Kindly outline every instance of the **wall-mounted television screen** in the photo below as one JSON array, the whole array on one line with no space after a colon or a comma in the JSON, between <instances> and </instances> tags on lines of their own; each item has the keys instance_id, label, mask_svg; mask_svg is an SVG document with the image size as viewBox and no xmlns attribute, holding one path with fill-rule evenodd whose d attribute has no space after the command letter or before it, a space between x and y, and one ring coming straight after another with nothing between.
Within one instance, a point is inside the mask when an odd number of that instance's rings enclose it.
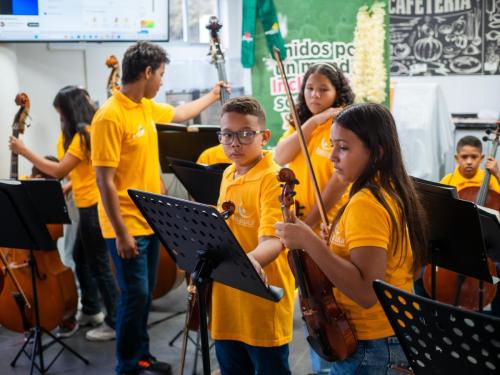
<instances>
[{"instance_id":1,"label":"wall-mounted television screen","mask_svg":"<svg viewBox=\"0 0 500 375\"><path fill-rule=\"evenodd\" d=\"M25 41L61 42L130 41L142 40L161 41L168 41L168 0L0 0L0 42L8 42Z\"/></svg>"}]
</instances>

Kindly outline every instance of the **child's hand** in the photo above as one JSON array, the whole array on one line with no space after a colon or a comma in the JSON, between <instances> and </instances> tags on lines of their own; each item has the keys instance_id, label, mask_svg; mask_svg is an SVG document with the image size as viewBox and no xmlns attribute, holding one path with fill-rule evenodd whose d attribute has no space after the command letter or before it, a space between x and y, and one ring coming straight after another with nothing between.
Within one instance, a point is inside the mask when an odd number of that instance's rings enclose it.
<instances>
[{"instance_id":1,"label":"child's hand","mask_svg":"<svg viewBox=\"0 0 500 375\"><path fill-rule=\"evenodd\" d=\"M268 285L266 273L265 272L260 264L252 255L248 254L247 255L250 261L254 267L260 277L266 285L267 286Z\"/></svg>"},{"instance_id":2,"label":"child's hand","mask_svg":"<svg viewBox=\"0 0 500 375\"><path fill-rule=\"evenodd\" d=\"M485 168L489 170L493 175L498 176L499 176L500 172L496 159L491 156L489 156L486 161L485 166Z\"/></svg>"},{"instance_id":3,"label":"child's hand","mask_svg":"<svg viewBox=\"0 0 500 375\"><path fill-rule=\"evenodd\" d=\"M302 221L296 218L295 214L292 210L291 215L291 221L293 222L287 223L283 222L279 222L275 224L276 233L277 235L285 246L290 249L304 249L312 237L317 236L310 227Z\"/></svg>"},{"instance_id":4,"label":"child's hand","mask_svg":"<svg viewBox=\"0 0 500 375\"><path fill-rule=\"evenodd\" d=\"M26 147L23 141L13 136L9 136L9 147L11 151L15 153L15 154L24 155L25 151L26 151Z\"/></svg>"},{"instance_id":5,"label":"child's hand","mask_svg":"<svg viewBox=\"0 0 500 375\"><path fill-rule=\"evenodd\" d=\"M318 114L317 114L311 118L315 122L316 126L318 126L322 124L331 118L334 118L344 109L339 107L340 108L328 108L322 112Z\"/></svg>"},{"instance_id":6,"label":"child's hand","mask_svg":"<svg viewBox=\"0 0 500 375\"><path fill-rule=\"evenodd\" d=\"M220 98L221 92L222 89L226 89L229 93L231 92L231 88L230 84L223 81L218 81L214 86L211 92L217 99Z\"/></svg>"}]
</instances>

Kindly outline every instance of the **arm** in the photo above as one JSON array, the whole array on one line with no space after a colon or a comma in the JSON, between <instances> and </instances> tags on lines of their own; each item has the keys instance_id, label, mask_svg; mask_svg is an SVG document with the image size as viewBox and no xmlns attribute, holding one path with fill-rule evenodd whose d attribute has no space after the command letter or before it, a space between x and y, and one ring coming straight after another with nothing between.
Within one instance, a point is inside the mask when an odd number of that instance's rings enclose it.
<instances>
[{"instance_id":1,"label":"arm","mask_svg":"<svg viewBox=\"0 0 500 375\"><path fill-rule=\"evenodd\" d=\"M297 219L295 223L276 223L277 232L285 246L289 248L303 248L308 253L323 272L336 287L361 306L365 308L370 308L378 301L372 286L372 280L377 279L384 279L387 262L387 254L385 249L377 247L359 247L351 250L349 259L342 258L337 255L303 222Z\"/></svg>"},{"instance_id":2,"label":"arm","mask_svg":"<svg viewBox=\"0 0 500 375\"><path fill-rule=\"evenodd\" d=\"M276 259L282 251L283 247L279 238L271 236L264 236L259 238L259 243L257 247L247 255L250 257L252 257L262 266L260 267L265 267Z\"/></svg>"},{"instance_id":3,"label":"arm","mask_svg":"<svg viewBox=\"0 0 500 375\"><path fill-rule=\"evenodd\" d=\"M281 165L285 165L294 159L301 151L301 147L299 141L299 136L297 132L294 133L282 141L276 146L274 158L277 163ZM338 109L333 108L329 108L324 111L308 119L301 127L305 140L306 144L308 143L314 130L319 126L338 113Z\"/></svg>"},{"instance_id":4,"label":"arm","mask_svg":"<svg viewBox=\"0 0 500 375\"><path fill-rule=\"evenodd\" d=\"M70 154L66 153L62 159L58 162L52 161L28 149L25 145L23 141L15 137L11 136L9 140L9 147L13 152L23 156L33 164L38 169L47 174L56 178L60 179L67 175L70 171L76 167L81 160Z\"/></svg>"},{"instance_id":5,"label":"arm","mask_svg":"<svg viewBox=\"0 0 500 375\"><path fill-rule=\"evenodd\" d=\"M96 167L96 178L97 184L105 211L110 221L116 236L116 246L118 255L123 258L127 259L132 258L138 255L138 250L135 240L128 232L119 209L119 201L115 183L114 182L115 168L107 167Z\"/></svg>"},{"instance_id":6,"label":"arm","mask_svg":"<svg viewBox=\"0 0 500 375\"><path fill-rule=\"evenodd\" d=\"M222 81L219 81L209 93L203 96L196 100L180 105L175 108L175 113L173 118L173 122L182 122L190 119L197 116L199 113L217 101L220 97L221 88L229 86Z\"/></svg>"},{"instance_id":7,"label":"arm","mask_svg":"<svg viewBox=\"0 0 500 375\"><path fill-rule=\"evenodd\" d=\"M340 200L349 184L341 180L335 172L330 178L321 194L323 203L325 207L325 211L327 212ZM318 206L319 205L315 204L314 205L307 216L303 221L312 228L315 228L320 220L320 216Z\"/></svg>"}]
</instances>

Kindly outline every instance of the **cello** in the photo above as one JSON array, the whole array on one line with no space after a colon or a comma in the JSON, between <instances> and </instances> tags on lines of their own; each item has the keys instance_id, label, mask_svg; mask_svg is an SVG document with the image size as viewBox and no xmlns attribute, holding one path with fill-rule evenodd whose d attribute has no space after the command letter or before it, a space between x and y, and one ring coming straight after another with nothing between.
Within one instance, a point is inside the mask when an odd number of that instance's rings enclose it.
<instances>
[{"instance_id":1,"label":"cello","mask_svg":"<svg viewBox=\"0 0 500 375\"><path fill-rule=\"evenodd\" d=\"M309 335L307 339L313 350L326 361L343 360L356 351L357 341L346 317L337 304L333 292L334 286L309 255L302 250L290 250L288 259L299 289L299 297L302 315ZM326 212L310 158L308 152L305 139L288 83L281 58L279 49L275 47L273 50L275 59L283 82L293 122L297 131L300 145L313 186L315 198L323 225L329 231L327 245L329 245L333 237L334 225L329 225ZM278 176L278 180L283 183L283 190L280 199L284 221L290 221L289 208L293 203L293 188L298 182L290 169L282 169Z\"/></svg>"},{"instance_id":2,"label":"cello","mask_svg":"<svg viewBox=\"0 0 500 375\"><path fill-rule=\"evenodd\" d=\"M436 269L436 299L442 302L455 305L465 309L474 310L481 310L483 306L489 305L493 300L497 292L497 285L483 282L474 278L465 276L443 268ZM488 188L489 186L492 172L487 169L480 187L467 187L458 192L460 199L471 201L480 206L491 208L498 211L500 210L500 194ZM497 122L497 127L492 143L492 147L489 156L494 158L496 154L500 140L500 122ZM424 275L424 288L429 295L432 295L431 274L431 267L426 267ZM491 275L498 276L495 265L488 257L488 267Z\"/></svg>"},{"instance_id":3,"label":"cello","mask_svg":"<svg viewBox=\"0 0 500 375\"><path fill-rule=\"evenodd\" d=\"M34 251L33 255L36 267L35 277L39 304L40 318L40 325L46 329L51 330L58 326L63 319L73 316L76 312L78 299L74 277L72 271L63 265L57 251L45 252ZM10 330L18 332L26 332L35 324L35 312L33 306L34 296L32 286L31 272L29 267L30 255L28 250L14 249L0 249L0 255L3 265L2 273L5 273L11 277L5 279L4 287L0 294L0 324ZM12 135L16 137L24 133L26 121L29 116L30 101L28 96L24 93L19 93L14 100L20 108L15 116L12 127ZM10 179L18 179L18 155L11 152L11 166ZM56 249L55 241L62 235L62 225L48 225L48 229L54 242L54 249Z\"/></svg>"}]
</instances>

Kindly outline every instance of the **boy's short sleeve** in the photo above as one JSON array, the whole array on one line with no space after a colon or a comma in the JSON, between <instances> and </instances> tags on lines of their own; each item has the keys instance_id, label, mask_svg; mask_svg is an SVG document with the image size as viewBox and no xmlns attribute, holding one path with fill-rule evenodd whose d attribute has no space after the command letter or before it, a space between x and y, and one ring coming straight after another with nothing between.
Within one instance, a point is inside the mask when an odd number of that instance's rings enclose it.
<instances>
[{"instance_id":1,"label":"boy's short sleeve","mask_svg":"<svg viewBox=\"0 0 500 375\"><path fill-rule=\"evenodd\" d=\"M158 103L151 99L150 104L151 102L152 116L153 120L157 123L169 123L174 119L175 109L172 105L164 103Z\"/></svg>"},{"instance_id":2,"label":"boy's short sleeve","mask_svg":"<svg viewBox=\"0 0 500 375\"><path fill-rule=\"evenodd\" d=\"M92 166L111 167L117 168L120 160L122 139L124 133L123 128L117 120L104 119L97 119L92 123L91 130L91 152Z\"/></svg>"},{"instance_id":3,"label":"boy's short sleeve","mask_svg":"<svg viewBox=\"0 0 500 375\"><path fill-rule=\"evenodd\" d=\"M260 201L260 223L258 231L258 237L269 236L276 236L275 227L276 222L283 220L279 201L279 197L281 193L281 189L278 180L274 174L267 174L263 177Z\"/></svg>"}]
</instances>

